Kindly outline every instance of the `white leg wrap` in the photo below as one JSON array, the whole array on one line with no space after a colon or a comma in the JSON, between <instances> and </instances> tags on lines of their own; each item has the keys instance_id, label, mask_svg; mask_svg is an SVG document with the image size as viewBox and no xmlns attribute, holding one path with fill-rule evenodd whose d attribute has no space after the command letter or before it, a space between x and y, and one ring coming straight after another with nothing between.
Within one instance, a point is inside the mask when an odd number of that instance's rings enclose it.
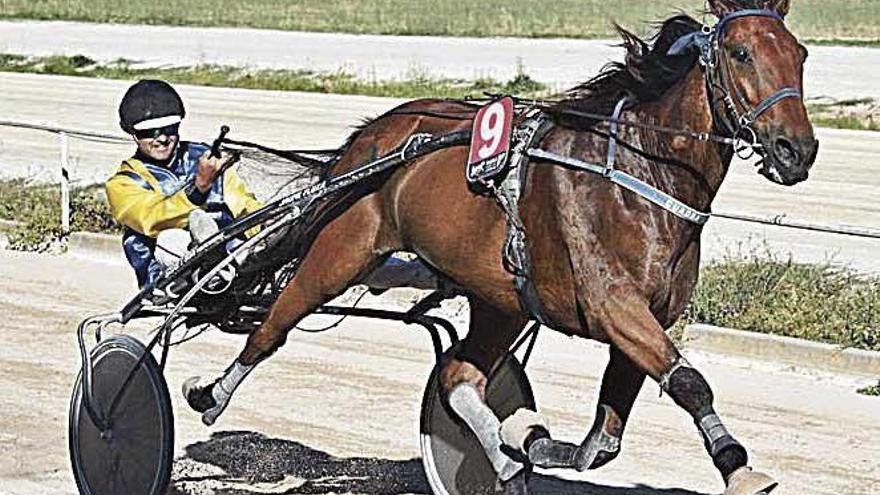
<instances>
[{"instance_id":1,"label":"white leg wrap","mask_svg":"<svg viewBox=\"0 0 880 495\"><path fill-rule=\"evenodd\" d=\"M449 403L452 408L470 428L475 434L487 455L500 480L507 481L513 477L525 467L521 464L515 461L501 451L500 422L495 414L481 399L477 390L473 385L465 383L456 386L449 394Z\"/></svg>"},{"instance_id":2,"label":"white leg wrap","mask_svg":"<svg viewBox=\"0 0 880 495\"><path fill-rule=\"evenodd\" d=\"M549 425L546 419L534 411L524 408L520 408L512 415L503 421L499 434L504 445L528 455L524 450L524 444L533 427L541 427L549 431Z\"/></svg>"},{"instance_id":3,"label":"white leg wrap","mask_svg":"<svg viewBox=\"0 0 880 495\"><path fill-rule=\"evenodd\" d=\"M202 418L203 423L209 426L213 424L219 416L226 408L232 395L236 389L248 374L254 369L256 365L244 366L237 359L230 368L226 371L224 375L214 386L211 392L216 404L216 406L203 413Z\"/></svg>"}]
</instances>

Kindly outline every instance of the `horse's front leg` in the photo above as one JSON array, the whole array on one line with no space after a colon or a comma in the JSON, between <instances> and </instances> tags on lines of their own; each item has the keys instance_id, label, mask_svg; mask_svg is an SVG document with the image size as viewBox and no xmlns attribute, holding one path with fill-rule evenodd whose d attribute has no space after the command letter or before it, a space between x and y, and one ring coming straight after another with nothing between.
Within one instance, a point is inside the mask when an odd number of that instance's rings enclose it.
<instances>
[{"instance_id":1,"label":"horse's front leg","mask_svg":"<svg viewBox=\"0 0 880 495\"><path fill-rule=\"evenodd\" d=\"M628 357L613 346L610 346L610 359L603 376L594 423L580 445L554 440L550 436L543 418L529 411L522 410L503 424L504 441L510 447L528 456L531 463L544 468L571 468L581 471L599 468L618 456L620 449L621 439L633 405L646 376Z\"/></svg>"},{"instance_id":2,"label":"horse's front leg","mask_svg":"<svg viewBox=\"0 0 880 495\"><path fill-rule=\"evenodd\" d=\"M778 484L769 476L753 471L748 466L748 457L745 449L726 428L713 406L714 398L712 390L702 374L690 365L680 354L664 330L651 313L647 302L635 293L624 288L609 292L605 300L594 306L593 323L602 325L614 345L642 371L658 382L662 390L667 394L692 417L708 452L727 486L725 495L752 495L770 493Z\"/></svg>"},{"instance_id":3,"label":"horse's front leg","mask_svg":"<svg viewBox=\"0 0 880 495\"><path fill-rule=\"evenodd\" d=\"M634 403L647 375L626 356L613 345L609 346L610 358L602 379L595 419L590 431L577 449L574 461L576 469L581 470L599 468L616 458L619 453L622 436Z\"/></svg>"},{"instance_id":4,"label":"horse's front leg","mask_svg":"<svg viewBox=\"0 0 880 495\"><path fill-rule=\"evenodd\" d=\"M396 249L396 244L385 235L379 209L366 198L327 225L316 238L292 280L271 307L266 320L249 335L246 345L236 360L214 381L206 385L198 385L199 377L188 379L183 386L183 393L189 405L195 410L202 413L202 421L208 425L213 424L229 403L233 393L251 371L262 361L270 356L286 342L288 332L301 320L319 306L337 296L359 280L384 253Z\"/></svg>"},{"instance_id":5,"label":"horse's front leg","mask_svg":"<svg viewBox=\"0 0 880 495\"><path fill-rule=\"evenodd\" d=\"M518 426L513 418L509 430L517 433L505 436L505 443L527 455L535 466L573 468L581 470L598 466L616 456L625 422L645 375L652 377L669 396L693 418L709 454L727 486L725 495L754 495L768 493L778 485L771 477L749 469L747 452L726 428L713 407L713 392L703 376L682 357L661 326L650 312L647 303L635 294L626 291L610 292L601 303L592 305L587 316L590 325L601 325L612 342L612 358L603 380L596 422L584 442L579 446L551 439L540 421L524 417Z\"/></svg>"}]
</instances>

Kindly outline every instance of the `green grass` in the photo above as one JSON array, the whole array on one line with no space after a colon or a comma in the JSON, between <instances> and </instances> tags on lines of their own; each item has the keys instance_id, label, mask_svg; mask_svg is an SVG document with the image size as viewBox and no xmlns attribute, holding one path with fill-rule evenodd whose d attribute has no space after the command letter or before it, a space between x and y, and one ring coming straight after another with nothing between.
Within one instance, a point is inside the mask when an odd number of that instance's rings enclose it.
<instances>
[{"instance_id":1,"label":"green grass","mask_svg":"<svg viewBox=\"0 0 880 495\"><path fill-rule=\"evenodd\" d=\"M611 22L615 21L645 33L645 22L664 18L681 9L696 16L703 6L703 0L557 0L550 2L531 0L438 0L429 3L419 0L252 0L245 2L234 0L154 0L147 2L120 2L116 0L0 0L0 18L40 19L171 25L217 26L242 26L291 30L377 34L417 35L601 38L614 37ZM880 38L880 3L875 0L799 0L794 2L789 20L793 31L805 39L838 40L848 43L876 43Z\"/></svg>"},{"instance_id":2,"label":"green grass","mask_svg":"<svg viewBox=\"0 0 880 495\"><path fill-rule=\"evenodd\" d=\"M213 65L203 65L192 67L162 68L137 68L128 61L120 60L110 64L99 64L84 56L25 57L0 53L0 71L121 79L159 78L174 83L267 90L297 91L406 98L434 97L443 98L458 98L482 96L484 92L518 94L531 97L547 94L547 87L523 73L506 82L483 79L475 81L430 78L415 72L406 80L376 81L365 81L345 72L322 73L298 70L255 70Z\"/></svg>"},{"instance_id":3,"label":"green grass","mask_svg":"<svg viewBox=\"0 0 880 495\"><path fill-rule=\"evenodd\" d=\"M702 323L800 338L850 347L880 351L880 279L858 274L850 270L826 264L802 264L763 253L732 254L717 263L702 269L697 287L683 319L684 323Z\"/></svg>"},{"instance_id":4,"label":"green grass","mask_svg":"<svg viewBox=\"0 0 880 495\"><path fill-rule=\"evenodd\" d=\"M808 112L814 125L822 127L857 130L880 131L880 107L874 99L869 98L838 100L823 98L818 100L808 101L807 106Z\"/></svg>"},{"instance_id":5,"label":"green grass","mask_svg":"<svg viewBox=\"0 0 880 495\"><path fill-rule=\"evenodd\" d=\"M861 388L857 390L857 393L868 396L880 397L880 381L878 384Z\"/></svg>"},{"instance_id":6,"label":"green grass","mask_svg":"<svg viewBox=\"0 0 880 495\"><path fill-rule=\"evenodd\" d=\"M60 225L61 219L60 190L58 185L32 184L24 179L0 180L0 219L21 222L20 226L12 227L7 233L11 249L35 251L44 251L50 249L64 237ZM70 193L71 203L71 230L76 231L117 233L122 232L110 215L103 186L95 185L83 188L73 188Z\"/></svg>"}]
</instances>

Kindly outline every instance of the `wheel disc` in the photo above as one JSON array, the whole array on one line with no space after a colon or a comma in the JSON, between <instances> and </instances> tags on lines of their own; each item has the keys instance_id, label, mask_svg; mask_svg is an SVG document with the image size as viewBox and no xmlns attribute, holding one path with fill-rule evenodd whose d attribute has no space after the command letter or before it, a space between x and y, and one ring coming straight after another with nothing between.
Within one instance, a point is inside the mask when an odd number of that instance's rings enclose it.
<instances>
[{"instance_id":1,"label":"wheel disc","mask_svg":"<svg viewBox=\"0 0 880 495\"><path fill-rule=\"evenodd\" d=\"M495 493L496 475L482 447L475 436L464 423L457 419L440 398L439 367L435 367L428 382L422 404L420 444L423 466L429 483L435 495L482 495ZM523 368L513 355L507 355L497 367L489 380L486 391L487 403L502 421L521 407L535 409L535 403L531 388Z\"/></svg>"},{"instance_id":2,"label":"wheel disc","mask_svg":"<svg viewBox=\"0 0 880 495\"><path fill-rule=\"evenodd\" d=\"M169 484L173 452L173 419L169 395L161 369L150 354L137 369L120 398L106 431L102 432L91 420L83 404L82 375L77 377L71 403L69 429L70 453L74 476L81 493L89 495L105 495L125 493L164 495ZM116 335L101 341L92 352L92 389L101 415L105 416L110 405L131 371L146 351L143 345L134 338L123 335Z\"/></svg>"}]
</instances>

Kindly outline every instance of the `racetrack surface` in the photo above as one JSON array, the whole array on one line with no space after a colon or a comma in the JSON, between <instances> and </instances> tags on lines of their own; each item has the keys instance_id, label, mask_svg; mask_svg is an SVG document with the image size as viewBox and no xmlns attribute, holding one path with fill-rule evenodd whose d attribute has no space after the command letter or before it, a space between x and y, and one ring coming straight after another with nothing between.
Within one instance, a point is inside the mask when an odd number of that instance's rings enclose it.
<instances>
[{"instance_id":1,"label":"racetrack surface","mask_svg":"<svg viewBox=\"0 0 880 495\"><path fill-rule=\"evenodd\" d=\"M292 334L287 345L249 377L218 424L208 429L181 401L179 386L191 375L212 376L224 368L241 348L243 337L209 333L172 351L167 373L176 416L176 457L172 495L331 494L397 495L429 493L418 457L418 411L423 387L433 362L427 334L404 325L349 319L339 328L324 334ZM70 391L79 366L74 327L86 315L116 310L135 290L128 266L76 257L17 253L0 250L0 310L4 343L0 350L0 475L0 493L12 495L75 494L67 453L67 410ZM685 352L713 385L720 414L752 453L753 463L781 479L780 495L875 494L880 480L880 399L856 395L854 389L865 381L760 362ZM532 478L534 495L703 495L723 490L691 420L651 383L646 384L634 411L621 456L607 467L591 473L543 472ZM579 442L592 420L598 382L607 359L604 346L543 332L528 368L540 410L548 416L556 437ZM387 304L388 295L367 304ZM130 330L142 338L143 330Z\"/></svg>"},{"instance_id":2,"label":"racetrack surface","mask_svg":"<svg viewBox=\"0 0 880 495\"><path fill-rule=\"evenodd\" d=\"M153 66L215 64L275 69L299 69L329 72L344 71L368 80L412 79L416 76L472 80L488 77L507 82L522 71L554 90L564 90L590 78L608 62L623 59L619 40L533 39L509 38L466 38L411 36L386 36L296 32L261 29L179 27L82 23L58 21L0 21L0 52L27 55L84 55L100 61L110 61L122 58ZM875 83L880 77L880 48L809 46L810 56L805 68L805 92L807 97L830 96L838 99L872 97L880 100L880 88Z\"/></svg>"}]
</instances>

